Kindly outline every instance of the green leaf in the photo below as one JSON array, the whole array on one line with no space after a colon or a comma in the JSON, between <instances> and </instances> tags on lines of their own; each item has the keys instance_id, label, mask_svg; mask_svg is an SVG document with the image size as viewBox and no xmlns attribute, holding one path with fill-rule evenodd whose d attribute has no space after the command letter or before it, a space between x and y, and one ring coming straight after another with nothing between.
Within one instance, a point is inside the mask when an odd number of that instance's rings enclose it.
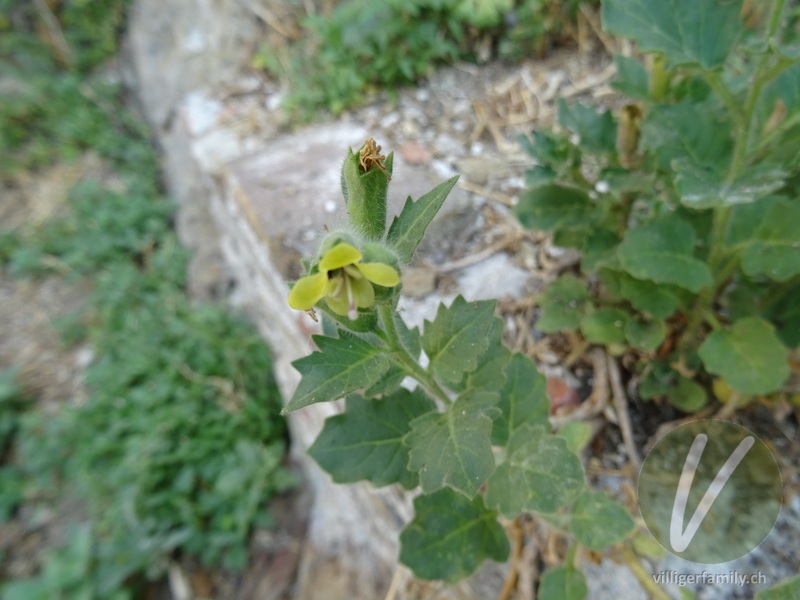
<instances>
[{"instance_id":1,"label":"green leaf","mask_svg":"<svg viewBox=\"0 0 800 600\"><path fill-rule=\"evenodd\" d=\"M495 468L490 439L493 418L498 410L492 407L497 401L497 394L480 391L467 391L446 407L445 412L430 412L411 421L411 429L403 441L409 448L409 469L419 472L420 485L427 495L445 486L449 486L472 497Z\"/></svg>"},{"instance_id":2,"label":"green leaf","mask_svg":"<svg viewBox=\"0 0 800 600\"><path fill-rule=\"evenodd\" d=\"M794 349L800 346L800 283L795 283L794 286L784 291L780 300L769 309L768 316L770 321L774 323L781 341L789 347Z\"/></svg>"},{"instance_id":3,"label":"green leaf","mask_svg":"<svg viewBox=\"0 0 800 600\"><path fill-rule=\"evenodd\" d=\"M672 391L668 394L672 405L683 412L692 413L696 412L704 407L708 400L706 391L701 385L690 379L681 376L678 380Z\"/></svg>"},{"instance_id":4,"label":"green leaf","mask_svg":"<svg viewBox=\"0 0 800 600\"><path fill-rule=\"evenodd\" d=\"M506 381L506 368L511 358L511 353L504 345L502 341L504 326L503 320L498 317L495 317L487 335L488 346L486 350L478 359L478 367L473 371L466 374L458 384L448 385L451 389L457 392L461 392L468 389L494 391L502 389Z\"/></svg>"},{"instance_id":5,"label":"green leaf","mask_svg":"<svg viewBox=\"0 0 800 600\"><path fill-rule=\"evenodd\" d=\"M379 381L391 364L382 349L376 348L356 337L342 334L339 338L320 336L312 336L320 351L291 363L302 375L301 380L292 397L281 412L285 413L315 403L336 400L359 389L367 388Z\"/></svg>"},{"instance_id":6,"label":"green leaf","mask_svg":"<svg viewBox=\"0 0 800 600\"><path fill-rule=\"evenodd\" d=\"M721 377L736 391L745 394L767 394L779 389L789 376L788 351L778 338L772 325L763 319L755 317L749 317L736 321L729 329L713 331L699 348L698 353L708 371Z\"/></svg>"},{"instance_id":7,"label":"green leaf","mask_svg":"<svg viewBox=\"0 0 800 600\"><path fill-rule=\"evenodd\" d=\"M553 184L530 189L520 196L519 204L514 208L514 213L524 227L539 231L550 231L562 229L589 227L598 223L602 218L602 213L593 203L586 192L579 189Z\"/></svg>"},{"instance_id":8,"label":"green leaf","mask_svg":"<svg viewBox=\"0 0 800 600\"><path fill-rule=\"evenodd\" d=\"M458 295L449 308L440 304L435 320L431 322L426 321L421 339L422 346L430 361L429 370L443 382L454 384L460 380L463 373L474 371L478 365L478 359L488 347L488 333L494 322L494 301L468 302Z\"/></svg>"},{"instance_id":9,"label":"green leaf","mask_svg":"<svg viewBox=\"0 0 800 600\"><path fill-rule=\"evenodd\" d=\"M507 560L509 553L508 539L502 527L497 521L497 513L486 509L480 496L469 499L448 489L444 489L433 494L419 496L414 501L415 517L400 534L401 549L399 560L411 569L418 578L429 580L443 580L454 583L475 571L484 560L489 559L500 562Z\"/></svg>"},{"instance_id":10,"label":"green leaf","mask_svg":"<svg viewBox=\"0 0 800 600\"><path fill-rule=\"evenodd\" d=\"M527 425L540 425L549 426L548 418L550 402L546 392L547 385L545 377L540 374L530 359L516 352L511 358L506 370L505 384L500 393L500 399L497 406L502 413L493 422L491 441L492 445L505 446L509 438L518 429Z\"/></svg>"},{"instance_id":11,"label":"green leaf","mask_svg":"<svg viewBox=\"0 0 800 600\"><path fill-rule=\"evenodd\" d=\"M369 400L359 396L348 396L345 413L326 418L325 425L308 452L336 483L350 483L366 479L377 487L398 483L409 490L418 484L417 474L408 470L408 449L403 443L403 439L410 429L410 421L435 409L435 404L423 392L401 389L389 397Z\"/></svg>"},{"instance_id":12,"label":"green leaf","mask_svg":"<svg viewBox=\"0 0 800 600\"><path fill-rule=\"evenodd\" d=\"M511 434L506 451L506 459L489 478L485 497L486 505L495 508L508 518L513 518L526 511L552 513L572 501L585 485L583 467L579 458L569 450L565 439L548 433L544 427L524 425Z\"/></svg>"},{"instance_id":13,"label":"green leaf","mask_svg":"<svg viewBox=\"0 0 800 600\"><path fill-rule=\"evenodd\" d=\"M584 315L580 322L580 330L589 342L597 344L617 344L625 342L625 329L628 318L627 314L622 310L614 308L604 308Z\"/></svg>"},{"instance_id":14,"label":"green leaf","mask_svg":"<svg viewBox=\"0 0 800 600\"><path fill-rule=\"evenodd\" d=\"M594 108L581 104L575 104L571 106L563 99L559 98L557 102L558 120L560 125L578 136L580 140L578 144L585 150L592 153L614 153L616 141L616 123L608 110L598 113Z\"/></svg>"},{"instance_id":15,"label":"green leaf","mask_svg":"<svg viewBox=\"0 0 800 600\"><path fill-rule=\"evenodd\" d=\"M613 35L629 38L637 42L641 52L661 52L673 64L697 63L707 71L723 65L739 38L742 30L740 22L741 0L722 2L718 0L704 0L700 2L693 0L605 0L602 4L602 17L603 29Z\"/></svg>"},{"instance_id":16,"label":"green leaf","mask_svg":"<svg viewBox=\"0 0 800 600\"><path fill-rule=\"evenodd\" d=\"M707 113L703 113L700 107L692 102L683 102L673 105L667 104L657 105L648 111L642 124L640 146L642 150L649 151L655 155L661 170L670 174L673 159L689 158L695 164L726 170L729 164L732 145L730 134L731 126L727 123L720 123Z\"/></svg>"},{"instance_id":17,"label":"green leaf","mask_svg":"<svg viewBox=\"0 0 800 600\"><path fill-rule=\"evenodd\" d=\"M800 597L800 575L787 579L765 590L759 590L755 595L755 600L795 600Z\"/></svg>"},{"instance_id":18,"label":"green leaf","mask_svg":"<svg viewBox=\"0 0 800 600\"><path fill-rule=\"evenodd\" d=\"M562 276L546 288L539 302L540 313L535 325L537 329L545 333L551 333L566 330L574 330L579 327L581 318L584 312L589 295L585 284L572 275L567 274Z\"/></svg>"},{"instance_id":19,"label":"green leaf","mask_svg":"<svg viewBox=\"0 0 800 600\"><path fill-rule=\"evenodd\" d=\"M800 230L797 225L800 221L800 202L781 199L772 203L755 233L755 238L742 254L742 270L750 277L762 274L776 281L785 281L800 273Z\"/></svg>"},{"instance_id":20,"label":"green leaf","mask_svg":"<svg viewBox=\"0 0 800 600\"><path fill-rule=\"evenodd\" d=\"M679 304L679 300L671 286L634 278L626 273L620 273L620 295L627 300L638 310L648 314L657 319L669 317L675 311Z\"/></svg>"},{"instance_id":21,"label":"green leaf","mask_svg":"<svg viewBox=\"0 0 800 600\"><path fill-rule=\"evenodd\" d=\"M537 596L539 600L585 600L588 596L588 589L586 583L585 577L581 571L573 567L567 566L562 566L548 569L542 574Z\"/></svg>"},{"instance_id":22,"label":"green leaf","mask_svg":"<svg viewBox=\"0 0 800 600\"><path fill-rule=\"evenodd\" d=\"M712 283L711 271L707 264L693 257L695 242L695 233L690 225L677 217L670 217L664 219L653 221L627 231L625 238L618 248L618 255L623 267L633 276L638 279L646 279L661 283L670 283L696 292Z\"/></svg>"},{"instance_id":23,"label":"green leaf","mask_svg":"<svg viewBox=\"0 0 800 600\"><path fill-rule=\"evenodd\" d=\"M625 327L625 336L631 346L650 352L655 351L663 342L665 338L667 329L664 321L660 320L647 321L635 318L631 318L627 320Z\"/></svg>"},{"instance_id":24,"label":"green leaf","mask_svg":"<svg viewBox=\"0 0 800 600\"><path fill-rule=\"evenodd\" d=\"M678 159L673 162L673 168L676 173L675 182L680 195L680 201L686 207L696 209L718 208L740 204L752 203L783 187L786 174L785 170L769 165L761 165L745 172L731 184L725 183L722 173L712 167L697 165L689 159Z\"/></svg>"},{"instance_id":25,"label":"green leaf","mask_svg":"<svg viewBox=\"0 0 800 600\"><path fill-rule=\"evenodd\" d=\"M567 445L571 452L577 454L581 452L591 439L592 433L592 427L587 423L583 421L570 421L562 425L558 431L558 435L566 440Z\"/></svg>"},{"instance_id":26,"label":"green leaf","mask_svg":"<svg viewBox=\"0 0 800 600\"><path fill-rule=\"evenodd\" d=\"M732 206L725 233L724 242L729 248L743 248L752 243L756 236L756 232L773 205L777 202L781 201L781 197L771 196L750 204Z\"/></svg>"},{"instance_id":27,"label":"green leaf","mask_svg":"<svg viewBox=\"0 0 800 600\"><path fill-rule=\"evenodd\" d=\"M649 76L647 71L643 64L638 60L620 55L615 53L614 60L617 73L615 79L612 84L613 88L633 99L645 101L649 99Z\"/></svg>"},{"instance_id":28,"label":"green leaf","mask_svg":"<svg viewBox=\"0 0 800 600\"><path fill-rule=\"evenodd\" d=\"M403 263L410 263L417 247L423 238L427 228L440 209L448 195L458 180L458 175L438 185L415 202L409 196L400 214L394 217L387 235L387 241Z\"/></svg>"},{"instance_id":29,"label":"green leaf","mask_svg":"<svg viewBox=\"0 0 800 600\"><path fill-rule=\"evenodd\" d=\"M607 230L600 229L591 232L588 236L582 231L582 243L580 248L582 256L581 267L582 272L589 273L596 271L598 267L612 260L616 260L616 249L621 239L614 232Z\"/></svg>"},{"instance_id":30,"label":"green leaf","mask_svg":"<svg viewBox=\"0 0 800 600\"><path fill-rule=\"evenodd\" d=\"M592 550L602 550L607 547L623 540L634 527L634 522L624 507L620 504L610 499L602 492L587 492L582 493L575 502L572 509L572 530L579 543Z\"/></svg>"}]
</instances>

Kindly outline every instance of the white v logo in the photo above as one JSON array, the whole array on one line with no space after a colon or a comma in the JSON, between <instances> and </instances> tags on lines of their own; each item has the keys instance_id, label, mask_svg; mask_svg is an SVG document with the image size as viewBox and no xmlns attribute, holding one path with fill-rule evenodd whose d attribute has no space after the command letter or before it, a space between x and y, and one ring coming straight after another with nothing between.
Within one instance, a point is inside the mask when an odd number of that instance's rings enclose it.
<instances>
[{"instance_id":1,"label":"white v logo","mask_svg":"<svg viewBox=\"0 0 800 600\"><path fill-rule=\"evenodd\" d=\"M682 531L682 526L689 494L694 478L698 466L708 439L707 435L698 433L687 456L679 481L672 512L670 526L670 544L675 552L683 552L688 547L711 507L736 468L755 442L755 438L751 435L742 440L722 467L707 490L687 525L686 530Z\"/></svg>"}]
</instances>

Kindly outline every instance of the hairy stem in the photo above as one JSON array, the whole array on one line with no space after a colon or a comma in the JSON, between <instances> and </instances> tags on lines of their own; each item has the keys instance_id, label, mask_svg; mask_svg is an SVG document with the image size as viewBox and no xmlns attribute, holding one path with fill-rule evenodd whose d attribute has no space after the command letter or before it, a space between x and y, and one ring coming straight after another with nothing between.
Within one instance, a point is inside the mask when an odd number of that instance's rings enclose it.
<instances>
[{"instance_id":1,"label":"hairy stem","mask_svg":"<svg viewBox=\"0 0 800 600\"><path fill-rule=\"evenodd\" d=\"M621 557L639 582L649 595L656 600L673 600L671 596L659 585L653 579L652 575L646 571L634 553L625 546L620 551Z\"/></svg>"}]
</instances>

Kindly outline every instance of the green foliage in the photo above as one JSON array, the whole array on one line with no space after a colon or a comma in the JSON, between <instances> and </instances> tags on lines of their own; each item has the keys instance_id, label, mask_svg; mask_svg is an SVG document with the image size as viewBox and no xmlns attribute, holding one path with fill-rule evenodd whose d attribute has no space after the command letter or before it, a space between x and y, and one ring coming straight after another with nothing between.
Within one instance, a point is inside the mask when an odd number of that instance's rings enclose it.
<instances>
[{"instance_id":1,"label":"green foliage","mask_svg":"<svg viewBox=\"0 0 800 600\"><path fill-rule=\"evenodd\" d=\"M254 63L291 82L292 87L285 107L302 118L311 117L322 106L337 114L352 104L362 102L369 91L376 86L387 87L391 93L395 87L413 83L442 63L475 59L475 42L481 38L493 41L501 57L522 58L534 51L541 53L548 41L555 38L575 21L579 2L575 0L389 0L380 3L367 0L348 0L338 4L331 14L309 16L303 24L303 38L289 47L287 52L280 48L263 47Z\"/></svg>"},{"instance_id":2,"label":"green foliage","mask_svg":"<svg viewBox=\"0 0 800 600\"><path fill-rule=\"evenodd\" d=\"M4 522L10 518L23 498L24 488L24 478L18 466L11 460L16 440L22 423L24 411L28 408L29 400L22 392L19 384L16 369L8 369L0 374L0 523Z\"/></svg>"},{"instance_id":3,"label":"green foliage","mask_svg":"<svg viewBox=\"0 0 800 600\"><path fill-rule=\"evenodd\" d=\"M552 568L542 574L541 580L538 592L538 597L542 600L584 600L588 595L588 590L583 573L574 567L569 566Z\"/></svg>"},{"instance_id":4,"label":"green foliage","mask_svg":"<svg viewBox=\"0 0 800 600\"><path fill-rule=\"evenodd\" d=\"M528 172L528 187L515 211L525 227L553 232L554 243L578 249L582 254L581 270L594 283L590 285L567 273L548 286L540 297L537 327L544 332L579 330L590 343L632 348L647 365L640 392L643 398L668 397L681 411L699 410L708 400L709 373L720 377L740 396L768 395L780 391L790 375L789 352L800 345L798 313L793 304L800 292L800 217L796 200L800 187L799 137L800 99L797 86L800 60L785 50L797 42L797 30L785 25L784 2L772 3L772 12L752 31L740 22L741 2L606 0L601 13L608 32L638 41L640 50L656 54L648 67L633 58L617 57L617 89L635 100L617 114L559 102L558 121L561 132L536 132L524 145L537 164ZM697 372L697 381L685 378L686 371ZM680 373L669 365L686 367Z\"/></svg>"},{"instance_id":5,"label":"green foliage","mask_svg":"<svg viewBox=\"0 0 800 600\"><path fill-rule=\"evenodd\" d=\"M800 576L795 576L767 589L756 592L755 597L756 600L790 600L800 595Z\"/></svg>"},{"instance_id":6,"label":"green foliage","mask_svg":"<svg viewBox=\"0 0 800 600\"><path fill-rule=\"evenodd\" d=\"M468 302L458 295L449 306L440 305L434 318L419 330L407 328L397 310L399 294L396 289L349 319L324 320L325 336L314 336L318 351L293 363L302 378L284 411L346 398L343 413L328 418L309 454L338 482L368 481L377 487L399 482L406 489L422 488L414 503L416 516L402 532L400 558L418 577L453 582L473 572L485 559L506 560L510 543L498 519L499 513L510 520L531 512L541 513L592 548L619 543L633 526L623 507L603 497L582 496L586 486L582 462L576 454L588 440L587 428L566 428L563 436L551 433L546 381L527 356L512 353L502 345L503 321L495 316L495 301ZM409 263L426 229L455 183L455 178L438 186L415 202L410 198L381 240L370 234L367 245L389 262ZM376 215L384 214L386 189L347 184L348 203L372 204ZM329 245L348 235L357 240L363 217L350 213L351 229L324 241L318 255L326 257ZM398 388L406 376L418 383L414 392ZM578 287L581 300L588 296L582 283L571 279ZM307 272L313 272L316 258L305 262ZM596 528L586 521L597 517ZM422 350L427 360L420 364Z\"/></svg>"}]
</instances>

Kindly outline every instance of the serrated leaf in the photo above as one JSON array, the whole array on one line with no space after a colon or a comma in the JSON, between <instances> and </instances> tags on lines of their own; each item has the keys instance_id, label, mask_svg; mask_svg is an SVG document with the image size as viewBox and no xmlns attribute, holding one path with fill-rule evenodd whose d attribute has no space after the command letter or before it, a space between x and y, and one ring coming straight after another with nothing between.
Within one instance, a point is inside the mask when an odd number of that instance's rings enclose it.
<instances>
[{"instance_id":1,"label":"serrated leaf","mask_svg":"<svg viewBox=\"0 0 800 600\"><path fill-rule=\"evenodd\" d=\"M469 389L495 391L502 388L506 380L505 371L512 354L502 343L502 338L504 327L503 320L498 317L495 317L487 335L488 346L486 350L478 359L478 365L475 371L467 373L459 383L450 386L454 391L459 392Z\"/></svg>"},{"instance_id":2,"label":"serrated leaf","mask_svg":"<svg viewBox=\"0 0 800 600\"><path fill-rule=\"evenodd\" d=\"M627 231L624 239L617 251L622 265L634 278L651 280L660 283L669 283L696 292L712 283L711 271L706 263L694 258L695 234L691 226L677 217L671 217L653 221Z\"/></svg>"},{"instance_id":3,"label":"serrated leaf","mask_svg":"<svg viewBox=\"0 0 800 600\"><path fill-rule=\"evenodd\" d=\"M540 313L536 323L536 328L545 333L550 333L568 330L574 330L578 328L589 296L586 285L575 277L569 274L562 276L546 288L539 302Z\"/></svg>"},{"instance_id":4,"label":"serrated leaf","mask_svg":"<svg viewBox=\"0 0 800 600\"><path fill-rule=\"evenodd\" d=\"M786 579L767 589L756 592L755 596L755 600L795 600L800 597L800 575Z\"/></svg>"},{"instance_id":5,"label":"serrated leaf","mask_svg":"<svg viewBox=\"0 0 800 600\"><path fill-rule=\"evenodd\" d=\"M721 172L711 167L698 165L687 159L678 159L673 162L673 168L676 174L675 183L680 195L680 202L688 208L699 209L717 208L741 204L752 203L783 187L786 174L785 170L769 165L761 165L745 172L732 183L725 183Z\"/></svg>"},{"instance_id":6,"label":"serrated leaf","mask_svg":"<svg viewBox=\"0 0 800 600\"><path fill-rule=\"evenodd\" d=\"M524 425L512 434L507 445L505 460L488 479L485 499L487 506L494 508L508 518L513 518L526 511L552 513L572 501L585 485L583 467L579 458L569 450L563 438L547 433L545 427Z\"/></svg>"},{"instance_id":7,"label":"serrated leaf","mask_svg":"<svg viewBox=\"0 0 800 600\"><path fill-rule=\"evenodd\" d=\"M650 352L656 350L663 342L665 338L667 329L664 321L660 320L646 321L639 319L630 318L626 323L625 330L625 336L631 346Z\"/></svg>"},{"instance_id":8,"label":"serrated leaf","mask_svg":"<svg viewBox=\"0 0 800 600\"><path fill-rule=\"evenodd\" d=\"M427 228L440 209L448 195L458 180L458 175L438 185L429 192L420 197L415 203L409 196L400 214L394 217L387 234L387 240L391 248L395 251L402 262L409 263L422 239Z\"/></svg>"},{"instance_id":9,"label":"serrated leaf","mask_svg":"<svg viewBox=\"0 0 800 600\"><path fill-rule=\"evenodd\" d=\"M326 419L323 429L307 452L338 483L350 483L366 479L377 487L398 483L409 490L418 484L417 474L408 470L408 447L403 444L403 439L410 429L410 421L435 409L435 403L422 392L402 389L388 397L369 400L359 396L351 396L347 399L345 412Z\"/></svg>"},{"instance_id":10,"label":"serrated leaf","mask_svg":"<svg viewBox=\"0 0 800 600\"><path fill-rule=\"evenodd\" d=\"M403 381L407 376L406 370L396 365L391 365L389 369L385 371L380 380L370 387L364 390L363 395L367 398L371 398L379 396L383 396L394 393L400 388Z\"/></svg>"},{"instance_id":11,"label":"serrated leaf","mask_svg":"<svg viewBox=\"0 0 800 600\"><path fill-rule=\"evenodd\" d=\"M295 410L314 403L336 400L357 390L370 387L377 382L388 369L390 364L385 352L356 337L347 334L337 338L318 336L312 336L319 350L306 357L296 360L292 364L301 374L301 380L292 397L283 409L283 413Z\"/></svg>"},{"instance_id":12,"label":"serrated leaf","mask_svg":"<svg viewBox=\"0 0 800 600\"><path fill-rule=\"evenodd\" d=\"M575 502L572 509L572 530L580 544L592 550L602 550L607 547L623 540L634 527L634 522L624 507L620 504L610 499L602 492L587 492L582 493Z\"/></svg>"},{"instance_id":13,"label":"serrated leaf","mask_svg":"<svg viewBox=\"0 0 800 600\"><path fill-rule=\"evenodd\" d=\"M616 76L612 84L613 88L633 99L645 101L649 99L649 76L647 71L643 64L638 60L621 55L615 53L614 60L616 71Z\"/></svg>"},{"instance_id":14,"label":"serrated leaf","mask_svg":"<svg viewBox=\"0 0 800 600\"><path fill-rule=\"evenodd\" d=\"M685 377L680 377L673 389L669 394L670 403L678 409L685 412L690 413L696 412L704 407L708 401L706 390L696 382Z\"/></svg>"},{"instance_id":15,"label":"serrated leaf","mask_svg":"<svg viewBox=\"0 0 800 600\"><path fill-rule=\"evenodd\" d=\"M781 199L772 202L754 236L742 255L742 270L750 277L762 274L776 281L785 281L800 272L800 230L797 225L800 221L800 204L795 201Z\"/></svg>"},{"instance_id":16,"label":"serrated leaf","mask_svg":"<svg viewBox=\"0 0 800 600\"><path fill-rule=\"evenodd\" d=\"M620 273L620 285L619 294L628 301L638 310L648 314L657 319L669 317L675 311L679 304L679 300L671 286L634 278L626 273Z\"/></svg>"},{"instance_id":17,"label":"serrated leaf","mask_svg":"<svg viewBox=\"0 0 800 600\"><path fill-rule=\"evenodd\" d=\"M497 408L501 411L499 416L494 420L491 437L491 445L504 446L515 431L524 426L542 425L549 426L548 416L550 403L547 393L547 385L546 378L540 374L531 360L516 352L511 358L506 369L505 384L501 390Z\"/></svg>"},{"instance_id":18,"label":"serrated leaf","mask_svg":"<svg viewBox=\"0 0 800 600\"><path fill-rule=\"evenodd\" d=\"M540 231L551 231L559 229L574 229L596 225L602 219L602 213L593 203L586 192L578 189L554 184L528 189L519 199L519 203L514 209L514 214L525 228Z\"/></svg>"},{"instance_id":19,"label":"serrated leaf","mask_svg":"<svg viewBox=\"0 0 800 600\"><path fill-rule=\"evenodd\" d=\"M559 98L557 102L558 121L560 125L578 136L580 141L578 143L585 151L596 153L611 153L615 152L616 132L617 128L613 118L608 110L598 113L594 108L578 103L569 105L563 98Z\"/></svg>"},{"instance_id":20,"label":"serrated leaf","mask_svg":"<svg viewBox=\"0 0 800 600\"><path fill-rule=\"evenodd\" d=\"M419 496L414 501L415 517L400 534L401 549L399 560L411 569L418 578L430 580L443 580L454 583L473 572L486 559L502 562L507 559L509 552L508 539L502 527L497 521L497 513L486 509L480 496L469 499L449 489L444 489L433 494Z\"/></svg>"},{"instance_id":21,"label":"serrated leaf","mask_svg":"<svg viewBox=\"0 0 800 600\"><path fill-rule=\"evenodd\" d=\"M735 390L744 394L766 394L779 390L790 374L788 365L789 351L779 340L772 325L763 319L755 317L749 317L735 321L729 329L713 331L699 348L698 353L707 371L721 377Z\"/></svg>"},{"instance_id":22,"label":"serrated leaf","mask_svg":"<svg viewBox=\"0 0 800 600\"><path fill-rule=\"evenodd\" d=\"M570 421L562 425L558 431L558 435L566 440L567 445L571 452L578 454L582 451L591 439L592 433L592 427L587 423L583 421Z\"/></svg>"},{"instance_id":23,"label":"serrated leaf","mask_svg":"<svg viewBox=\"0 0 800 600\"><path fill-rule=\"evenodd\" d=\"M448 485L470 497L474 495L493 470L495 465L490 440L493 416L498 412L491 407L497 402L497 394L480 391L468 391L460 396L441 413L434 411L418 417L411 422L411 429L403 441L409 448L409 469L419 472L420 485L427 495Z\"/></svg>"},{"instance_id":24,"label":"serrated leaf","mask_svg":"<svg viewBox=\"0 0 800 600\"><path fill-rule=\"evenodd\" d=\"M478 359L488 346L488 333L494 321L494 301L467 302L460 294L448 308L441 303L434 322L425 322L421 342L423 348L430 361L429 370L444 383L456 384L461 378L462 374L474 371L478 365Z\"/></svg>"},{"instance_id":25,"label":"serrated leaf","mask_svg":"<svg viewBox=\"0 0 800 600\"><path fill-rule=\"evenodd\" d=\"M718 0L704 0L700 2L693 0L605 0L602 4L602 17L603 29L613 35L630 38L638 43L639 50L645 52L662 52L672 64L695 63L708 70L722 66L741 35L742 30L740 20L741 0L722 2Z\"/></svg>"},{"instance_id":26,"label":"serrated leaf","mask_svg":"<svg viewBox=\"0 0 800 600\"><path fill-rule=\"evenodd\" d=\"M548 569L542 574L537 597L540 600L585 600L588 596L588 589L586 583L585 577L581 571L573 567L565 566L562 566Z\"/></svg>"},{"instance_id":27,"label":"serrated leaf","mask_svg":"<svg viewBox=\"0 0 800 600\"><path fill-rule=\"evenodd\" d=\"M588 313L581 318L580 325L581 331L589 342L597 344L617 344L625 342L625 329L628 318L627 314L622 310L614 308L605 308L592 312Z\"/></svg>"},{"instance_id":28,"label":"serrated leaf","mask_svg":"<svg viewBox=\"0 0 800 600\"><path fill-rule=\"evenodd\" d=\"M726 123L717 122L692 102L683 102L674 105L666 104L656 106L648 111L642 124L640 146L642 150L653 152L658 161L659 168L666 172L671 172L672 161L676 159L687 158L696 164L725 170L729 164L732 145L730 134L731 127Z\"/></svg>"}]
</instances>

